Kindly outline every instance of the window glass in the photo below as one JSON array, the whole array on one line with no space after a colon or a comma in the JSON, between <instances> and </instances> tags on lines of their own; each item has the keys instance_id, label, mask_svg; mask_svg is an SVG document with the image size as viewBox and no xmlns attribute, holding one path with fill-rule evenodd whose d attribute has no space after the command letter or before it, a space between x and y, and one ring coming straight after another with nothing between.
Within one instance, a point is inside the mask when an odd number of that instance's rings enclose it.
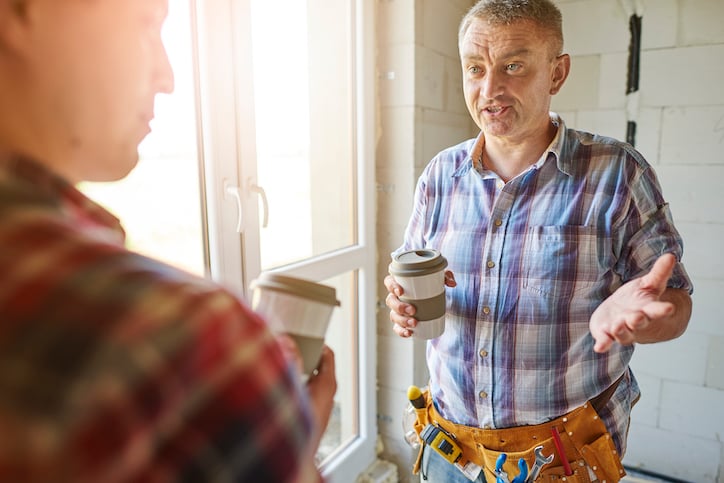
<instances>
[{"instance_id":1,"label":"window glass","mask_svg":"<svg viewBox=\"0 0 724 483\"><path fill-rule=\"evenodd\" d=\"M323 284L335 287L341 306L333 311L325 341L335 353L335 365L338 388L335 397L335 405L326 431L320 445L317 457L322 462L341 447L359 435L359 424L357 384L358 376L358 335L357 301L358 296L357 271L322 281Z\"/></svg>"},{"instance_id":2,"label":"window glass","mask_svg":"<svg viewBox=\"0 0 724 483\"><path fill-rule=\"evenodd\" d=\"M265 270L328 252L354 244L356 240L355 164L353 90L353 53L350 2L323 2L292 0L252 0L251 11L257 168L258 185L266 196L266 203L260 203L260 222L261 268Z\"/></svg>"}]
</instances>

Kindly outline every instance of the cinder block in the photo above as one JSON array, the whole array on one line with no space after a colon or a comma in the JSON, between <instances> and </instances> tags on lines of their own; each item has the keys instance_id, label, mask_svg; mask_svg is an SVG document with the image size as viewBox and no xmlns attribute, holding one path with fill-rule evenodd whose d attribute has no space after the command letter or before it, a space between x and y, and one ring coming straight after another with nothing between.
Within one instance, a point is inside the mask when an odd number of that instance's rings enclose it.
<instances>
[{"instance_id":1,"label":"cinder block","mask_svg":"<svg viewBox=\"0 0 724 483\"><path fill-rule=\"evenodd\" d=\"M450 58L458 58L458 28L466 9L460 5L448 1L438 0L423 0L417 4L422 4L422 29L418 32L418 36L424 46L432 49Z\"/></svg>"},{"instance_id":2,"label":"cinder block","mask_svg":"<svg viewBox=\"0 0 724 483\"><path fill-rule=\"evenodd\" d=\"M381 51L393 44L415 44L415 0L385 0L376 2L377 10L377 41Z\"/></svg>"},{"instance_id":3,"label":"cinder block","mask_svg":"<svg viewBox=\"0 0 724 483\"><path fill-rule=\"evenodd\" d=\"M403 411L407 402L406 395L406 391L384 387L380 386L377 392L377 411L378 429L380 434L386 437L402 440L403 435L402 420Z\"/></svg>"},{"instance_id":4,"label":"cinder block","mask_svg":"<svg viewBox=\"0 0 724 483\"><path fill-rule=\"evenodd\" d=\"M397 483L419 483L420 477L412 474L412 468L417 455L417 451L412 449L406 442L399 437L395 438L390 436L385 436L382 438L383 446L383 450L381 454L382 458L393 463L397 466L399 479Z\"/></svg>"},{"instance_id":5,"label":"cinder block","mask_svg":"<svg viewBox=\"0 0 724 483\"><path fill-rule=\"evenodd\" d=\"M724 224L685 223L677 223L677 228L681 234L687 247L683 259L689 274L693 279L705 279L724 280L724 257L719 256L724 238Z\"/></svg>"},{"instance_id":6,"label":"cinder block","mask_svg":"<svg viewBox=\"0 0 724 483\"><path fill-rule=\"evenodd\" d=\"M629 43L628 22L628 16L623 9L618 0L587 0L568 3L564 3L559 6L563 16L564 50L576 56L626 51Z\"/></svg>"},{"instance_id":7,"label":"cinder block","mask_svg":"<svg viewBox=\"0 0 724 483\"><path fill-rule=\"evenodd\" d=\"M385 245L378 245L378 251L380 257L386 259L389 253L401 245L406 227L412 210L412 198L407 199L404 203L395 205L391 200L403 197L399 196L378 196L378 201L388 206L388 209L378 209L377 215L378 221L378 240L380 243L385 242ZM390 206L396 206L396 208L390 208Z\"/></svg>"},{"instance_id":8,"label":"cinder block","mask_svg":"<svg viewBox=\"0 0 724 483\"><path fill-rule=\"evenodd\" d=\"M444 80L445 86L445 95L443 111L463 114L470 116L464 98L462 80L462 71L461 64L459 59L453 59L445 58L445 76ZM473 124L471 119L470 123Z\"/></svg>"},{"instance_id":9,"label":"cinder block","mask_svg":"<svg viewBox=\"0 0 724 483\"><path fill-rule=\"evenodd\" d=\"M678 27L678 5L677 0L643 0L644 7L642 14L642 48L645 50L674 47L677 41Z\"/></svg>"},{"instance_id":10,"label":"cinder block","mask_svg":"<svg viewBox=\"0 0 724 483\"><path fill-rule=\"evenodd\" d=\"M695 385L664 381L662 388L662 395L660 407L661 414L659 423L660 429L675 431L680 434L685 434L702 438L716 440L724 433L724 391L722 390Z\"/></svg>"},{"instance_id":11,"label":"cinder block","mask_svg":"<svg viewBox=\"0 0 724 483\"><path fill-rule=\"evenodd\" d=\"M698 45L705 44L724 43L724 24L722 20L724 17L724 3L720 0L682 0L680 3L680 36L681 40L684 45Z\"/></svg>"},{"instance_id":12,"label":"cinder block","mask_svg":"<svg viewBox=\"0 0 724 483\"><path fill-rule=\"evenodd\" d=\"M565 110L556 110L552 108L552 110L558 114L562 119L568 128L574 128L577 124L577 120L578 112L574 110L567 111Z\"/></svg>"},{"instance_id":13,"label":"cinder block","mask_svg":"<svg viewBox=\"0 0 724 483\"><path fill-rule=\"evenodd\" d=\"M412 44L392 44L379 51L378 64L379 68L378 77L378 92L381 107L413 107L415 102L415 54L416 46Z\"/></svg>"},{"instance_id":14,"label":"cinder block","mask_svg":"<svg viewBox=\"0 0 724 483\"><path fill-rule=\"evenodd\" d=\"M660 150L662 108L640 108L638 112L635 145L636 149L644 156L649 163L656 166L660 163Z\"/></svg>"},{"instance_id":15,"label":"cinder block","mask_svg":"<svg viewBox=\"0 0 724 483\"><path fill-rule=\"evenodd\" d=\"M442 150L457 144L466 139L470 139L470 116L466 114L460 114L424 109L421 113L421 120L416 130L421 134L422 144L422 150L417 159L420 163L417 167L423 167L427 165L430 160Z\"/></svg>"},{"instance_id":16,"label":"cinder block","mask_svg":"<svg viewBox=\"0 0 724 483\"><path fill-rule=\"evenodd\" d=\"M631 413L632 421L636 423L654 427L658 425L659 411L659 404L661 392L661 378L644 373L640 373L634 369L634 374L641 391L641 397Z\"/></svg>"},{"instance_id":17,"label":"cinder block","mask_svg":"<svg viewBox=\"0 0 724 483\"><path fill-rule=\"evenodd\" d=\"M627 120L625 111L621 110L583 110L578 112L577 123L577 129L614 138L620 140L625 141Z\"/></svg>"},{"instance_id":18,"label":"cinder block","mask_svg":"<svg viewBox=\"0 0 724 483\"><path fill-rule=\"evenodd\" d=\"M578 56L572 57L570 74L560 91L552 100L552 107L553 111L568 110L593 109L598 108L599 76L601 57L598 55L591 55L587 56Z\"/></svg>"},{"instance_id":19,"label":"cinder block","mask_svg":"<svg viewBox=\"0 0 724 483\"><path fill-rule=\"evenodd\" d=\"M598 106L604 109L625 109L627 101L626 98L627 69L628 57L627 53L614 53L601 55L600 62L600 76L598 98Z\"/></svg>"},{"instance_id":20,"label":"cinder block","mask_svg":"<svg viewBox=\"0 0 724 483\"><path fill-rule=\"evenodd\" d=\"M710 346L708 354L706 377L706 386L713 389L724 391L724 337L710 337ZM724 408L719 407L720 416L724 419L724 414L722 414Z\"/></svg>"},{"instance_id":21,"label":"cinder block","mask_svg":"<svg viewBox=\"0 0 724 483\"><path fill-rule=\"evenodd\" d=\"M380 136L376 151L378 167L383 166L387 168L414 166L415 142L415 109L411 107L389 107L380 109L380 123L378 127Z\"/></svg>"},{"instance_id":22,"label":"cinder block","mask_svg":"<svg viewBox=\"0 0 724 483\"><path fill-rule=\"evenodd\" d=\"M446 94L445 75L446 60L444 56L431 49L424 47L417 47L415 54L416 58L415 67L415 98L416 106L426 108L441 110L443 109L445 94Z\"/></svg>"},{"instance_id":23,"label":"cinder block","mask_svg":"<svg viewBox=\"0 0 724 483\"><path fill-rule=\"evenodd\" d=\"M724 44L715 45L645 51L642 54L641 63L642 67L640 81L641 105L646 107L669 106L704 106L724 104L724 91L721 87L721 80L724 76L724 63L716 60L724 58Z\"/></svg>"},{"instance_id":24,"label":"cinder block","mask_svg":"<svg viewBox=\"0 0 724 483\"><path fill-rule=\"evenodd\" d=\"M722 313L721 301L724 294L724 280L718 280L696 279L694 282L694 292L692 296L692 315L688 330L695 331L718 337L724 337L724 313Z\"/></svg>"},{"instance_id":25,"label":"cinder block","mask_svg":"<svg viewBox=\"0 0 724 483\"><path fill-rule=\"evenodd\" d=\"M660 378L666 381L676 381L691 384L703 384L706 365L706 354L708 347L708 337L704 334L691 332L687 332L679 338L670 341L652 344L637 344L631 365L636 374L645 374Z\"/></svg>"},{"instance_id":26,"label":"cinder block","mask_svg":"<svg viewBox=\"0 0 724 483\"><path fill-rule=\"evenodd\" d=\"M721 450L719 441L709 439L694 437L676 432L655 428L649 426L633 424L629 433L628 448L623 461L625 465L688 481L706 483L717 483L716 477L718 470ZM700 418L704 419L703 414L699 413Z\"/></svg>"},{"instance_id":27,"label":"cinder block","mask_svg":"<svg viewBox=\"0 0 724 483\"><path fill-rule=\"evenodd\" d=\"M724 142L724 102L719 105L692 107L668 108L663 110L662 127L661 158L662 164L709 165L724 165L724 157L722 149ZM721 53L724 59L724 48ZM712 97L717 97L712 91ZM720 86L719 90L724 91Z\"/></svg>"},{"instance_id":28,"label":"cinder block","mask_svg":"<svg viewBox=\"0 0 724 483\"><path fill-rule=\"evenodd\" d=\"M393 331L389 318L385 324L383 321L387 335L381 335L377 337L378 345L378 379L380 386L388 388L393 388L401 391L406 390L408 386L414 382L414 352L415 348L411 339L398 337Z\"/></svg>"},{"instance_id":29,"label":"cinder block","mask_svg":"<svg viewBox=\"0 0 724 483\"><path fill-rule=\"evenodd\" d=\"M698 165L689 166L675 165L661 165L655 167L664 195L669 203L675 222L715 223L724 224L724 214L721 209L724 190L724 166ZM685 248L688 252L686 238L685 241Z\"/></svg>"}]
</instances>

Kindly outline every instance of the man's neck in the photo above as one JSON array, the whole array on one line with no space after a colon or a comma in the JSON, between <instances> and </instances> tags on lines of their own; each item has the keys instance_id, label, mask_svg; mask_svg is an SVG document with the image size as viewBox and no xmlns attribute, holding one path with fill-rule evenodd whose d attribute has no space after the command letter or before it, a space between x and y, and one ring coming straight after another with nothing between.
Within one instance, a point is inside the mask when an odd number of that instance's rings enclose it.
<instances>
[{"instance_id":1,"label":"man's neck","mask_svg":"<svg viewBox=\"0 0 724 483\"><path fill-rule=\"evenodd\" d=\"M544 136L540 136L536 139L526 139L518 142L514 142L507 139L494 137L486 138L481 154L483 167L496 173L506 182L522 173L538 161L555 136L557 131L555 126L550 122Z\"/></svg>"}]
</instances>

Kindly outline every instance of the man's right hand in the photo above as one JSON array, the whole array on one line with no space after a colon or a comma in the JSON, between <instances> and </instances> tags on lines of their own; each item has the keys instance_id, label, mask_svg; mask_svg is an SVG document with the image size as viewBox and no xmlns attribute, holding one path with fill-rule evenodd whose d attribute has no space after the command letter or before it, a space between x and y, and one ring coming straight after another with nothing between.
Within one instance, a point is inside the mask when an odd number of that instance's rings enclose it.
<instances>
[{"instance_id":1,"label":"man's right hand","mask_svg":"<svg viewBox=\"0 0 724 483\"><path fill-rule=\"evenodd\" d=\"M393 325L394 332L401 337L406 338L411 337L418 321L414 318L415 312L415 307L410 304L402 302L399 298L404 292L402 287L396 281L392 275L388 275L384 280L384 284L389 293L384 301L390 310L390 319ZM453 273L448 270L445 273L445 285L449 287L455 287L456 283Z\"/></svg>"},{"instance_id":2,"label":"man's right hand","mask_svg":"<svg viewBox=\"0 0 724 483\"><path fill-rule=\"evenodd\" d=\"M326 345L324 345L319 363L316 370L310 376L306 384L310 399L313 413L316 420L316 431L313 436L315 445L317 449L328 424L334 404L334 398L337 388L337 383L335 371L335 356L331 348Z\"/></svg>"},{"instance_id":3,"label":"man's right hand","mask_svg":"<svg viewBox=\"0 0 724 483\"><path fill-rule=\"evenodd\" d=\"M314 420L314 433L312 437L313 444L312 448L316 451L328 424L334 404L334 398L337 388L337 383L335 371L335 355L331 348L324 344L317 368L308 378L306 385ZM302 371L302 358L298 347L292 338L285 334L278 334L277 339L287 359L295 365L300 375Z\"/></svg>"}]
</instances>

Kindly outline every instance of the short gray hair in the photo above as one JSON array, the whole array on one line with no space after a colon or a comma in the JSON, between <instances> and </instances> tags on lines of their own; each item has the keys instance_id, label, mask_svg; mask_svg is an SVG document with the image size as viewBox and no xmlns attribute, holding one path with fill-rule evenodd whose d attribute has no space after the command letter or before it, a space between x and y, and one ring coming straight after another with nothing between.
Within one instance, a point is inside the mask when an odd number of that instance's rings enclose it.
<instances>
[{"instance_id":1,"label":"short gray hair","mask_svg":"<svg viewBox=\"0 0 724 483\"><path fill-rule=\"evenodd\" d=\"M562 15L557 6L550 0L480 0L469 10L462 20L459 30L459 42L461 41L471 24L476 19L486 20L490 26L509 25L520 20L528 20L537 24L551 33L555 41L553 45L556 54L561 54L563 50Z\"/></svg>"}]
</instances>

